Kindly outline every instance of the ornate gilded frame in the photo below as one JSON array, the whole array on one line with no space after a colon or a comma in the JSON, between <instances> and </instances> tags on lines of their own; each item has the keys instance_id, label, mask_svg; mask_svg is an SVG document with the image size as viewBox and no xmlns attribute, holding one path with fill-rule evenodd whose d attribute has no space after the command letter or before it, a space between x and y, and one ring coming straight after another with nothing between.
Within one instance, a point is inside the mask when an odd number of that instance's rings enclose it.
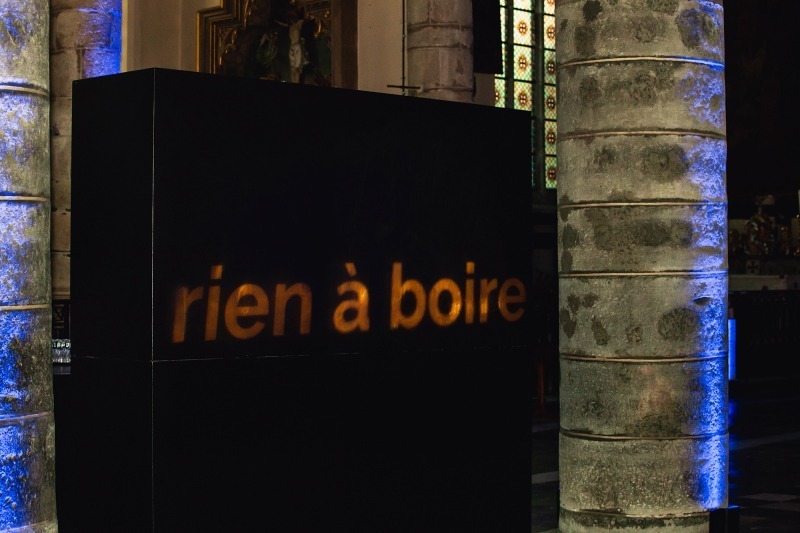
<instances>
[{"instance_id":1,"label":"ornate gilded frame","mask_svg":"<svg viewBox=\"0 0 800 533\"><path fill-rule=\"evenodd\" d=\"M223 44L231 33L245 26L249 11L252 16L253 9L258 9L258 4L266 0L220 0L220 6L197 11L197 51L196 68L198 72L217 73L218 62ZM316 11L329 8L331 21L333 81L333 86L356 89L358 80L357 31L357 0L308 0L303 4L307 10Z\"/></svg>"}]
</instances>

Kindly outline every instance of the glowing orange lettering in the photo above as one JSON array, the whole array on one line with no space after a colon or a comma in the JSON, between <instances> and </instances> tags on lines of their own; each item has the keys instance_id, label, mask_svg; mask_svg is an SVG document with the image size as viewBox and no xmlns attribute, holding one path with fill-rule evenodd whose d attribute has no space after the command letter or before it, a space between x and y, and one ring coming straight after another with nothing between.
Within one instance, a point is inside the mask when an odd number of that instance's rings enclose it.
<instances>
[{"instance_id":1,"label":"glowing orange lettering","mask_svg":"<svg viewBox=\"0 0 800 533\"><path fill-rule=\"evenodd\" d=\"M243 327L240 322L240 318L253 317L257 318L267 316L269 309L269 301L267 295L261 287L253 284L243 284L229 296L225 308L224 317L226 328L231 335L238 339L248 339L256 336L265 328L265 320L255 320L249 327ZM241 303L245 299L254 300L254 305L245 305Z\"/></svg>"},{"instance_id":2,"label":"glowing orange lettering","mask_svg":"<svg viewBox=\"0 0 800 533\"><path fill-rule=\"evenodd\" d=\"M191 304L203 298L204 290L201 286L190 291L185 286L178 289L175 300L175 309L173 325L172 340L173 344L185 341L187 315L188 309Z\"/></svg>"},{"instance_id":3,"label":"glowing orange lettering","mask_svg":"<svg viewBox=\"0 0 800 533\"><path fill-rule=\"evenodd\" d=\"M390 325L391 329L397 329L400 327L407 329L412 329L419 325L425 314L426 300L425 289L419 281L412 279L402 281L402 263L394 262L392 268L391 295L391 308ZM409 317L402 312L402 301L404 296L410 293L415 299L414 310Z\"/></svg>"},{"instance_id":4,"label":"glowing orange lettering","mask_svg":"<svg viewBox=\"0 0 800 533\"><path fill-rule=\"evenodd\" d=\"M278 284L276 290L275 315L273 333L276 336L281 336L285 334L286 311L287 301L294 296L300 299L300 319L299 334L308 334L310 331L310 324L312 299L310 287L304 283L292 284L287 290L286 284Z\"/></svg>"},{"instance_id":5,"label":"glowing orange lettering","mask_svg":"<svg viewBox=\"0 0 800 533\"><path fill-rule=\"evenodd\" d=\"M520 304L526 302L526 290L523 284L519 279L511 278L504 282L500 289L498 299L498 308L504 319L510 322L514 322L520 319L524 313L524 308L520 307L514 311L510 311L508 307L511 304ZM516 289L516 294L509 294L509 289Z\"/></svg>"}]
</instances>

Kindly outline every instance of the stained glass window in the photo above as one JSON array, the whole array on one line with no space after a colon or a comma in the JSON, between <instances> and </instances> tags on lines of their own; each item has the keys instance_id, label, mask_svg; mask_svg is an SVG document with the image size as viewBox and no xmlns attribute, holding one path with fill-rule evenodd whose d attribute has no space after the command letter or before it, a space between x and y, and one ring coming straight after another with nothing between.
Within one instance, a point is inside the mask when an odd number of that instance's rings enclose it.
<instances>
[{"instance_id":1,"label":"stained glass window","mask_svg":"<svg viewBox=\"0 0 800 533\"><path fill-rule=\"evenodd\" d=\"M503 65L502 72L495 77L495 106L530 111L533 143L531 154L532 181L533 185L542 184L547 188L555 188L557 183L556 147L557 133L556 119L557 111L555 44L555 0L500 0L500 11Z\"/></svg>"},{"instance_id":2,"label":"stained glass window","mask_svg":"<svg viewBox=\"0 0 800 533\"><path fill-rule=\"evenodd\" d=\"M556 53L556 41L555 0L543 0L542 31L543 36L542 55L544 69L541 82L541 88L543 92L544 110L543 116L545 164L544 181L546 188L555 188L557 184L557 169L556 150L557 128L556 122L557 114L556 67L555 61Z\"/></svg>"}]
</instances>

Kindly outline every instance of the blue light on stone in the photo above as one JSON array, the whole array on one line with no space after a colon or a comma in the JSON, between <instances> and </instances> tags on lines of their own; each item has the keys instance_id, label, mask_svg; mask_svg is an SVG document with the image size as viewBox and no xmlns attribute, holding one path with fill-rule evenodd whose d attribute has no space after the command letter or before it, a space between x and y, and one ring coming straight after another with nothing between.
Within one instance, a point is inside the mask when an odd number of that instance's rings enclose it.
<instances>
[{"instance_id":1,"label":"blue light on stone","mask_svg":"<svg viewBox=\"0 0 800 533\"><path fill-rule=\"evenodd\" d=\"M10 504L0 506L0 527L7 528L14 527L15 522L14 509L19 496L18 480L26 477L24 472L19 470L19 464L14 461L21 451L14 426L0 428L0 464L2 468L0 476L0 488L2 489L3 499Z\"/></svg>"},{"instance_id":2,"label":"blue light on stone","mask_svg":"<svg viewBox=\"0 0 800 533\"><path fill-rule=\"evenodd\" d=\"M48 50L49 0L1 0L0 5L0 531L56 531L54 468L55 451L49 346L50 329L49 290L49 139Z\"/></svg>"},{"instance_id":3,"label":"blue light on stone","mask_svg":"<svg viewBox=\"0 0 800 533\"><path fill-rule=\"evenodd\" d=\"M704 71L695 70L687 72L686 76L679 83L678 91L682 99L691 103L689 111L692 116L718 129L725 128L725 96L724 71L714 68L710 68Z\"/></svg>"},{"instance_id":4,"label":"blue light on stone","mask_svg":"<svg viewBox=\"0 0 800 533\"><path fill-rule=\"evenodd\" d=\"M728 321L728 380L731 381L736 379L736 320L731 317Z\"/></svg>"},{"instance_id":5,"label":"blue light on stone","mask_svg":"<svg viewBox=\"0 0 800 533\"><path fill-rule=\"evenodd\" d=\"M721 139L703 139L703 141L688 151L686 158L688 165L684 178L697 187L699 197L703 198L720 199L725 198L726 192L725 183L727 151L727 143Z\"/></svg>"},{"instance_id":6,"label":"blue light on stone","mask_svg":"<svg viewBox=\"0 0 800 533\"><path fill-rule=\"evenodd\" d=\"M113 7L102 4L98 5L96 9L79 9L75 11L84 11L93 15L85 19L86 23L83 27L84 35L89 36L103 36L102 42L90 48L83 49L83 74L87 78L113 74L120 72L121 46L121 20L122 16L120 2L112 2ZM106 16L96 16L102 13Z\"/></svg>"},{"instance_id":7,"label":"blue light on stone","mask_svg":"<svg viewBox=\"0 0 800 533\"><path fill-rule=\"evenodd\" d=\"M47 203L16 201L0 201L0 268L0 306L42 304L49 300L49 284L47 279L30 275L34 272L47 273L49 262L48 242L42 241L41 236L49 231L49 212Z\"/></svg>"},{"instance_id":8,"label":"blue light on stone","mask_svg":"<svg viewBox=\"0 0 800 533\"><path fill-rule=\"evenodd\" d=\"M728 433L712 437L697 448L693 460L696 467L694 473L697 485L695 494L699 508L710 510L725 507L727 503L728 451Z\"/></svg>"},{"instance_id":9,"label":"blue light on stone","mask_svg":"<svg viewBox=\"0 0 800 533\"><path fill-rule=\"evenodd\" d=\"M0 528L5 529L22 526L26 523L25 517L20 515L27 507L21 500L26 491L24 486L28 477L27 467L23 459L26 453L25 433L22 429L24 424L15 424L0 426L0 490L3 502L0 506Z\"/></svg>"},{"instance_id":10,"label":"blue light on stone","mask_svg":"<svg viewBox=\"0 0 800 533\"><path fill-rule=\"evenodd\" d=\"M52 413L9 420L0 417L0 531L22 531L49 532L56 531L54 477L53 479L55 437Z\"/></svg>"}]
</instances>

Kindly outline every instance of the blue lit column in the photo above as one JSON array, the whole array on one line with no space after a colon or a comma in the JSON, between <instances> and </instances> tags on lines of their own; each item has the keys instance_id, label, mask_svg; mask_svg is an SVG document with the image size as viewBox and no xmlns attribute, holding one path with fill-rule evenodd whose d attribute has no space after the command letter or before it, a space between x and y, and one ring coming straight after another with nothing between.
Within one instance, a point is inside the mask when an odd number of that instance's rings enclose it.
<instances>
[{"instance_id":1,"label":"blue lit column","mask_svg":"<svg viewBox=\"0 0 800 533\"><path fill-rule=\"evenodd\" d=\"M70 290L71 187L71 126L72 82L78 79L117 73L120 69L122 0L50 0L51 12L50 58L52 115L51 142L52 164L52 293L55 322L54 338L61 339L54 342L54 359L65 361L68 357L68 329Z\"/></svg>"},{"instance_id":2,"label":"blue lit column","mask_svg":"<svg viewBox=\"0 0 800 533\"><path fill-rule=\"evenodd\" d=\"M709 511L726 506L728 449L726 360L727 274L725 170L726 155L722 0L565 0L557 2L559 110L559 204L561 411L560 464L561 492L560 531L659 530L699 533L708 531Z\"/></svg>"},{"instance_id":3,"label":"blue lit column","mask_svg":"<svg viewBox=\"0 0 800 533\"><path fill-rule=\"evenodd\" d=\"M0 496L0 530L16 529L35 532L57 531L54 480L55 449L50 354L49 159L48 0L0 0Z\"/></svg>"}]
</instances>

